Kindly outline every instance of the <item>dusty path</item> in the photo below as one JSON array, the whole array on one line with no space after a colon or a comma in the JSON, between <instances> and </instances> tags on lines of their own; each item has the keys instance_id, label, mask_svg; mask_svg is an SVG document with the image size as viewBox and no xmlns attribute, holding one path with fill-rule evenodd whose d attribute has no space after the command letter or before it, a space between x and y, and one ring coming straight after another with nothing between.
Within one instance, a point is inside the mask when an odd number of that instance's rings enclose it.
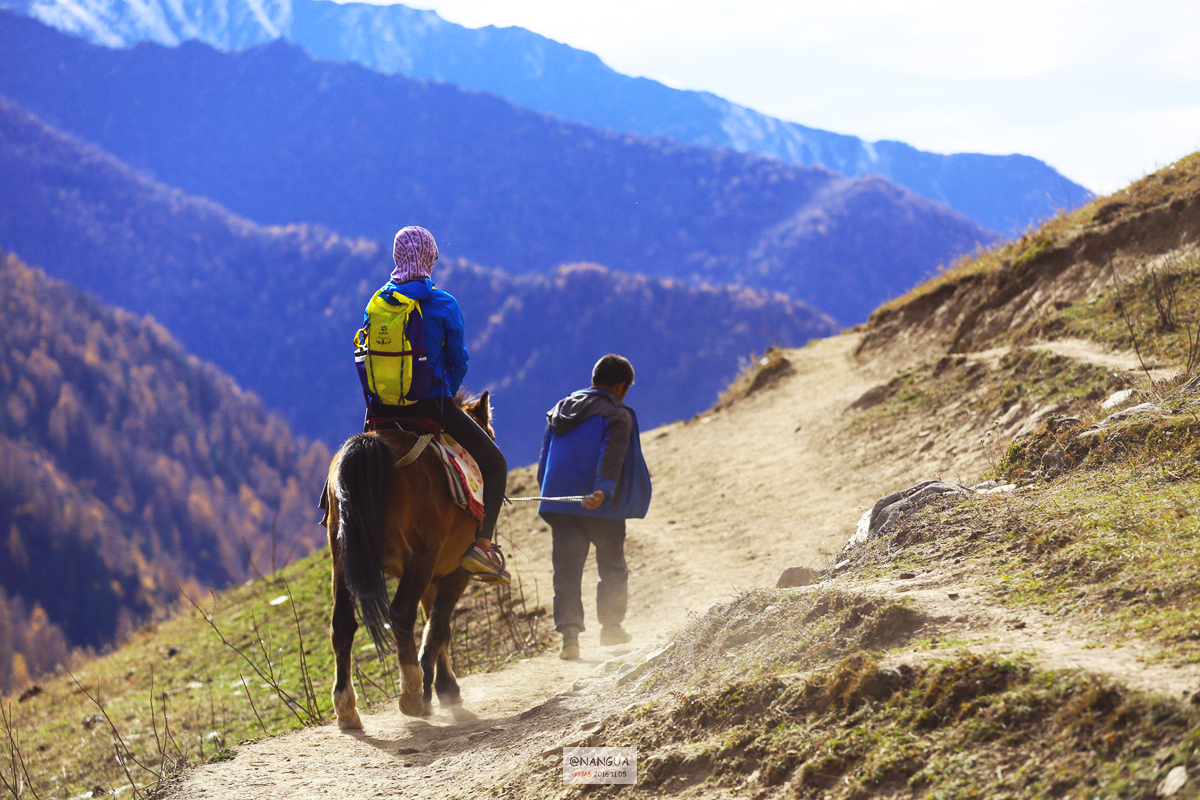
<instances>
[{"instance_id":1,"label":"dusty path","mask_svg":"<svg viewBox=\"0 0 1200 800\"><path fill-rule=\"evenodd\" d=\"M773 585L781 570L796 564L823 567L839 552L862 512L883 495L929 476L964 481L976 476L990 457L976 420L922 440L922 432L898 431L868 441L850 429L846 406L889 376L889 364L862 365L852 356L860 336L848 333L787 353L795 372L726 409L643 433L644 450L654 478L655 498L648 518L629 523L630 609L626 626L636 637L629 647L600 649L592 629L581 637L584 659L564 663L551 653L491 674L463 678L463 705L420 720L404 717L393 707L363 716L365 732L342 733L332 724L237 748L235 759L194 769L171 795L179 800L284 798L467 797L489 789L503 775L524 767L630 702L628 694L617 686L612 659L640 648L642 657L660 647L688 618L747 589ZM1135 647L1114 650L1063 635L1031 612L1014 621L986 601L987 592L968 575L942 571L905 581L846 582L849 589L906 594L936 620L939 634L991 651L1027 654L1043 663L1104 671L1175 692L1198 689L1195 669L1168 674L1144 666ZM528 599L548 606L551 592L548 531L528 504L505 512L499 532ZM1137 367L1121 354L1105 354L1094 346L1066 345L1070 356L1128 370ZM529 469L513 474L509 493L522 494L534 489ZM594 620L594 604L587 595L596 575L591 566L584 578L587 617Z\"/></svg>"},{"instance_id":2,"label":"dusty path","mask_svg":"<svg viewBox=\"0 0 1200 800\"><path fill-rule=\"evenodd\" d=\"M513 753L514 716L570 689L576 681L591 676L603 660L670 636L688 617L749 588L773 585L780 571L793 564L823 565L850 535L860 513L891 485L891 477L878 471L851 469L830 450L845 407L878 381L851 357L859 337L847 334L790 353L796 372L761 397L754 395L730 409L642 434L656 495L648 518L628 525L631 597L627 628L636 635L632 647L600 650L590 630L582 639L584 661L562 662L552 653L492 674L464 678L464 704L452 713L440 708L430 720L407 719L394 710L364 715L365 732L345 735L330 724L238 748L235 759L193 770L174 794L178 798L370 798L402 792L407 796L455 796L441 776L456 753L478 752L482 742ZM501 530L527 594L548 605L550 597L549 540L530 508L511 512ZM519 735L525 748L536 745L524 728ZM547 738L561 735L555 725L544 723ZM587 602L588 619L594 619L594 603ZM584 578L585 588L595 580L593 571ZM400 754L400 748L420 750L418 754ZM636 388L629 401L636 406Z\"/></svg>"}]
</instances>

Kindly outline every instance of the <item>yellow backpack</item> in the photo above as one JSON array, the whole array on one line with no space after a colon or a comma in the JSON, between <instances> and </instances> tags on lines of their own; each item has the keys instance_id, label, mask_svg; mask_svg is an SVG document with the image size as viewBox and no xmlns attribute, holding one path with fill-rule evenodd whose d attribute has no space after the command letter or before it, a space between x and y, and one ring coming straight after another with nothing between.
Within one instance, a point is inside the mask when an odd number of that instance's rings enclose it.
<instances>
[{"instance_id":1,"label":"yellow backpack","mask_svg":"<svg viewBox=\"0 0 1200 800\"><path fill-rule=\"evenodd\" d=\"M406 406L423 399L428 393L432 383L433 371L426 354L424 324L419 302L386 287L374 294L367 305L365 325L354 335L355 361L364 393L368 400L392 406Z\"/></svg>"}]
</instances>

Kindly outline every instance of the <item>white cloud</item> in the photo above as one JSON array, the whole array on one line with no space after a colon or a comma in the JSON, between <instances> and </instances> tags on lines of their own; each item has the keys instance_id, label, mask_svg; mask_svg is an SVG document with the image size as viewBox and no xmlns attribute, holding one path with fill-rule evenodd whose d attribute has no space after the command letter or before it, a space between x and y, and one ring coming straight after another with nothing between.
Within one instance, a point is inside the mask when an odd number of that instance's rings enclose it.
<instances>
[{"instance_id":1,"label":"white cloud","mask_svg":"<svg viewBox=\"0 0 1200 800\"><path fill-rule=\"evenodd\" d=\"M943 152L1022 152L1039 157L1090 188L1109 190L1200 145L1197 105L1200 101L1200 4L1175 0L995 0L986 4L961 0L845 0L839 3L785 0L610 0L602 4L536 0L426 0L441 16L464 25L518 25L597 54L617 71L640 76L670 76L669 85L710 91L763 112L808 125L873 139L888 138Z\"/></svg>"}]
</instances>

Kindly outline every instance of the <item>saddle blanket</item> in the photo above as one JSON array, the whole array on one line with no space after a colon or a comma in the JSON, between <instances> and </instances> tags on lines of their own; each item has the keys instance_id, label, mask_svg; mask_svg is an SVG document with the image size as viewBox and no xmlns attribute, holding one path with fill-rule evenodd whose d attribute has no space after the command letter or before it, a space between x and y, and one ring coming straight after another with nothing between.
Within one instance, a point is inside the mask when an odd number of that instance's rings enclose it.
<instances>
[{"instance_id":1,"label":"saddle blanket","mask_svg":"<svg viewBox=\"0 0 1200 800\"><path fill-rule=\"evenodd\" d=\"M444 432L434 437L432 444L445 465L452 495L456 503L473 515L477 522L482 522L484 514L483 496L483 478L476 461L454 438Z\"/></svg>"}]
</instances>

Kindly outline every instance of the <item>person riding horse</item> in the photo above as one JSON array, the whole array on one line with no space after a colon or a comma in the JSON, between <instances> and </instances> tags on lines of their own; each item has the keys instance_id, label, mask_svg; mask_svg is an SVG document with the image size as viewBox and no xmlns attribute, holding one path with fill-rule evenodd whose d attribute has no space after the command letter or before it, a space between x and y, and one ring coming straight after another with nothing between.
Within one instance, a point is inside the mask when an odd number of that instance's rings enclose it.
<instances>
[{"instance_id":1,"label":"person riding horse","mask_svg":"<svg viewBox=\"0 0 1200 800\"><path fill-rule=\"evenodd\" d=\"M465 347L464 322L457 300L450 294L434 286L430 273L440 254L433 235L421 226L408 226L399 230L394 236L393 257L395 267L383 289L403 295L419 302L425 331L425 349L433 375L431 387L424 397L409 405L391 406L369 399L367 411L368 425L378 425L380 421L407 418L425 418L434 420L475 459L482 475L484 515L474 543L463 556L461 566L479 580L490 583L507 584L511 581L501 549L492 541L498 516L506 492L507 464L503 454L485 431L453 401L468 370L469 357Z\"/></svg>"}]
</instances>

